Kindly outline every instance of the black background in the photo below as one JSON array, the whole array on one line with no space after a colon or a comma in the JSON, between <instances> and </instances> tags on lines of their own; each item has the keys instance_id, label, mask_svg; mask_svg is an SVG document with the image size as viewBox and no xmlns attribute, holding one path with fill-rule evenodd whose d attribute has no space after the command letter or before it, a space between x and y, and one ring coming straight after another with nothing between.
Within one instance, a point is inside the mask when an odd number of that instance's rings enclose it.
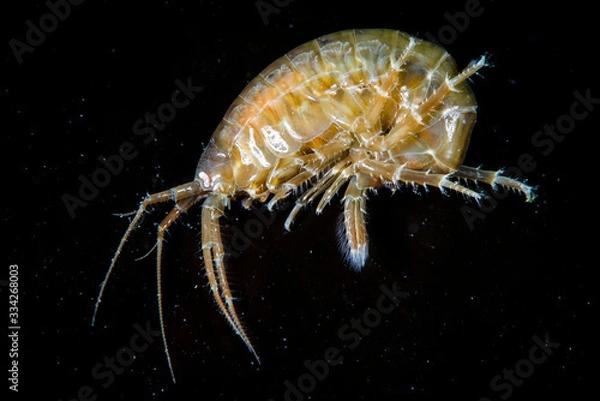
<instances>
[{"instance_id":1,"label":"black background","mask_svg":"<svg viewBox=\"0 0 600 401\"><path fill-rule=\"evenodd\" d=\"M3 265L0 279L7 280L9 264L19 264L19 399L72 400L87 385L96 400L255 399L285 400L286 380L295 383L308 372L303 362L321 360L327 347L337 347L343 358L303 399L319 400L364 400L511 399L578 399L599 394L593 383L597 362L597 308L592 271L597 265L597 209L595 152L600 118L600 104L550 148L532 143L537 131L569 116L577 92L600 98L597 13L577 3L528 5L480 0L480 14L452 31L449 17L465 10L465 1L427 2L371 1L353 5L347 1L280 1L265 23L253 2L153 1L86 1L72 8L66 19L18 63L8 41L25 39L28 19L37 24L48 8L42 0L1 7L2 47L0 101L2 141ZM461 68L485 53L493 64L472 80L480 110L465 164L493 169L516 166L522 155L530 155L536 166L523 175L530 184L539 186L536 202L528 205L516 194L482 206L487 212L470 227L462 214L461 206L479 207L457 195L444 196L436 190L382 192L369 198L370 259L361 274L350 271L337 250L336 225L340 210L338 198L318 217L308 208L289 234L283 228L285 214L281 211L240 256L228 259L229 274L242 318L262 359L260 367L217 311L205 282L199 248L199 207L174 224L167 238L163 273L166 328L178 384L172 383L159 337L111 382L95 378L91 370L129 345L137 324L158 329L154 256L135 261L152 248L156 226L172 205L156 206L133 235L107 288L95 328L89 325L97 292L128 221L113 214L134 211L142 196L191 180L203 147L231 103L249 80L287 51L318 36L349 28L386 28L402 30L418 37L439 37ZM138 152L85 207L77 208L72 219L63 202L64 193L77 196L80 174L88 177L102 166L98 159L114 155L125 141L132 141ZM133 134L132 124L170 99L176 81L189 78L204 90L147 144ZM410 295L351 350L337 330L377 304L381 285L400 287ZM492 390L489 382L506 369L525 366L536 336L561 345L511 392ZM7 287L1 286L2 389L8 388ZM256 216L234 202L224 224L225 242Z\"/></svg>"}]
</instances>

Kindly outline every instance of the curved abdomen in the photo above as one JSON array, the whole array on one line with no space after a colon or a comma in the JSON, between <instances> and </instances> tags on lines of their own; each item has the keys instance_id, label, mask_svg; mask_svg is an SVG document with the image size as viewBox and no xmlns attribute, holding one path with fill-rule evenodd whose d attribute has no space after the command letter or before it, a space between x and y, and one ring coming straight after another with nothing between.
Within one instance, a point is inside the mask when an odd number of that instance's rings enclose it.
<instances>
[{"instance_id":1,"label":"curved abdomen","mask_svg":"<svg viewBox=\"0 0 600 401\"><path fill-rule=\"evenodd\" d=\"M274 62L250 82L230 107L214 134L198 165L197 173L215 177L231 187L231 192L245 192L254 196L267 191L265 183L271 171L281 162L314 151L342 131L351 132L357 146L365 146L373 135L385 135L405 118L410 118L410 107L421 102L439 87L447 75L457 74L454 62L443 49L433 44L415 39L404 33L391 30L348 30L325 36L302 45ZM445 101L446 108L453 103L451 94ZM413 135L418 149L419 135Z\"/></svg>"}]
</instances>

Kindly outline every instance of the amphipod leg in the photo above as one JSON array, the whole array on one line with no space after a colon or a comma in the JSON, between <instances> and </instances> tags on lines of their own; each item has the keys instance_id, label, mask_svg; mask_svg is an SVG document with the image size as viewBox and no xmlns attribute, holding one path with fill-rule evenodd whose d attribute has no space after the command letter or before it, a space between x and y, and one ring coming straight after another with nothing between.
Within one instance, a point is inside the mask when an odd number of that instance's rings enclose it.
<instances>
[{"instance_id":1,"label":"amphipod leg","mask_svg":"<svg viewBox=\"0 0 600 401\"><path fill-rule=\"evenodd\" d=\"M327 188L324 192L315 210L316 214L320 214L332 199L336 195L339 190L349 179L353 177L354 171L354 166L350 165L339 172L336 177L335 181L330 185Z\"/></svg>"},{"instance_id":2,"label":"amphipod leg","mask_svg":"<svg viewBox=\"0 0 600 401\"><path fill-rule=\"evenodd\" d=\"M421 114L430 109L433 105L437 104L451 92L457 91L456 87L468 79L485 66L486 60L485 55L478 60L470 63L470 64L453 78L447 78L437 91L427 98L424 102L419 105L417 113Z\"/></svg>"},{"instance_id":3,"label":"amphipod leg","mask_svg":"<svg viewBox=\"0 0 600 401\"><path fill-rule=\"evenodd\" d=\"M269 210L280 200L286 198L289 194L302 185L307 183L312 179L318 176L331 167L331 163L350 147L352 142L344 133L339 138L320 147L313 153L295 158L295 163L275 169L270 176L266 186L272 186L274 195L268 203ZM279 188L275 187L271 182L281 182L285 176L290 176ZM302 170L297 173L296 170Z\"/></svg>"},{"instance_id":4,"label":"amphipod leg","mask_svg":"<svg viewBox=\"0 0 600 401\"><path fill-rule=\"evenodd\" d=\"M228 203L228 198L224 195L212 195L206 198L203 204L202 219L202 247L206 272L211 292L220 310L234 330L242 339L255 358L260 364L260 360L249 339L243 327L233 303L233 298L227 278L224 262L225 253L220 230L219 218L224 214L224 210Z\"/></svg>"},{"instance_id":5,"label":"amphipod leg","mask_svg":"<svg viewBox=\"0 0 600 401\"><path fill-rule=\"evenodd\" d=\"M385 163L372 160L365 160L359 166L359 170L367 174L371 174L391 183L395 183L402 182L428 186L428 185L437 187L441 190L447 189L455 191L471 197L477 200L481 199L481 194L457 183L449 179L452 174L429 173L425 171L414 170L410 169L390 163Z\"/></svg>"},{"instance_id":6,"label":"amphipod leg","mask_svg":"<svg viewBox=\"0 0 600 401\"><path fill-rule=\"evenodd\" d=\"M473 181L481 181L493 187L498 185L514 189L526 197L527 202L532 202L535 198L534 188L521 182L501 175L501 171L496 171L482 170L466 166L461 166L457 171L452 174L453 176L466 179Z\"/></svg>"},{"instance_id":7,"label":"amphipod leg","mask_svg":"<svg viewBox=\"0 0 600 401\"><path fill-rule=\"evenodd\" d=\"M339 234L340 245L347 260L355 271L360 271L364 265L368 256L368 239L365 220L366 210L366 190L359 188L358 179L355 175L349 183L343 199L344 206L343 217L340 227L344 231Z\"/></svg>"},{"instance_id":8,"label":"amphipod leg","mask_svg":"<svg viewBox=\"0 0 600 401\"><path fill-rule=\"evenodd\" d=\"M292 224L297 214L302 208L310 203L318 196L328 189L332 185L334 184L341 173L351 162L350 158L344 158L325 173L321 179L312 187L308 190L297 200L295 205L284 224L285 228L289 231Z\"/></svg>"},{"instance_id":9,"label":"amphipod leg","mask_svg":"<svg viewBox=\"0 0 600 401\"><path fill-rule=\"evenodd\" d=\"M384 147L377 146L373 149L389 149L408 133L421 127L423 123L421 116L427 115L429 110L433 109L437 105L451 92L457 92L456 87L465 81L486 65L485 55L477 61L473 61L462 71L452 78L447 77L437 90L418 105L418 107L411 111L412 118L408 119L402 124L401 129L398 129L385 136L383 140Z\"/></svg>"}]
</instances>

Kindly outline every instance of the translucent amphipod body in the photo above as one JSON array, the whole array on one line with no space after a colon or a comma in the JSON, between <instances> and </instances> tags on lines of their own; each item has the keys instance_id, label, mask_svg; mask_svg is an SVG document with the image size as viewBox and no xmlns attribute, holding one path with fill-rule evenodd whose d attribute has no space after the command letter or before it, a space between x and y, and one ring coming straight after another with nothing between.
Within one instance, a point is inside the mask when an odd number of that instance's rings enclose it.
<instances>
[{"instance_id":1,"label":"translucent amphipod body","mask_svg":"<svg viewBox=\"0 0 600 401\"><path fill-rule=\"evenodd\" d=\"M523 194L529 202L534 199L533 188L499 173L463 166L471 131L476 119L476 100L466 81L486 64L483 57L459 72L452 57L440 47L396 30L348 30L321 37L298 47L274 62L250 82L230 107L201 156L193 181L147 196L141 203L117 249L98 296L93 321L108 279L127 239L147 208L153 204L171 201L176 205L159 226L156 245L159 315L164 345L171 373L174 377L164 330L161 289L161 264L164 233L174 221L196 203L202 206L202 248L206 273L212 294L220 311L258 360L257 355L239 319L226 274L224 245L221 238L219 221L232 199L243 198L246 202L259 201L272 207L278 200L297 195L295 205L284 224L289 230L297 213L306 205L319 199L315 212L319 213L343 187L343 252L350 266L357 271L363 267L368 257L368 243L365 220L367 192L386 186L393 188L403 183L435 187L479 199L481 194L459 183L458 179L508 187Z\"/></svg>"}]
</instances>

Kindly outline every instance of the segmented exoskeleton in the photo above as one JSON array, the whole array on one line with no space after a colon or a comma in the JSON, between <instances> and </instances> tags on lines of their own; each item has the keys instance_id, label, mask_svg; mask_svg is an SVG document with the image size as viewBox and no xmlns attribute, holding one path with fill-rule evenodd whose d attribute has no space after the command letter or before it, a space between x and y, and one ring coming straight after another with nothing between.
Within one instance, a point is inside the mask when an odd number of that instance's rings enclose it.
<instances>
[{"instance_id":1,"label":"segmented exoskeleton","mask_svg":"<svg viewBox=\"0 0 600 401\"><path fill-rule=\"evenodd\" d=\"M175 220L196 203L202 203L202 246L206 275L215 301L228 322L258 360L258 356L240 321L227 278L219 221L232 199L243 198L248 202L257 201L272 207L280 200L297 194L295 204L284 225L289 230L298 212L305 206L319 199L315 212L319 213L343 187L343 252L351 267L360 271L368 258L368 245L365 218L367 192L386 186L393 188L403 183L436 187L479 200L482 195L456 181L461 179L512 188L531 201L535 197L531 187L493 171L462 166L472 128L476 118L476 102L466 80L485 65L485 57L475 61L459 72L452 57L439 46L397 31L382 30L348 30L321 37L296 48L274 62L249 83L228 110L200 158L194 179L190 182L145 197L120 242L101 288L94 313L94 319L109 277L128 238L149 205L170 201L176 205L157 228L157 289L161 330L170 370L175 381L166 340L162 305L161 266L164 234Z\"/></svg>"}]
</instances>

